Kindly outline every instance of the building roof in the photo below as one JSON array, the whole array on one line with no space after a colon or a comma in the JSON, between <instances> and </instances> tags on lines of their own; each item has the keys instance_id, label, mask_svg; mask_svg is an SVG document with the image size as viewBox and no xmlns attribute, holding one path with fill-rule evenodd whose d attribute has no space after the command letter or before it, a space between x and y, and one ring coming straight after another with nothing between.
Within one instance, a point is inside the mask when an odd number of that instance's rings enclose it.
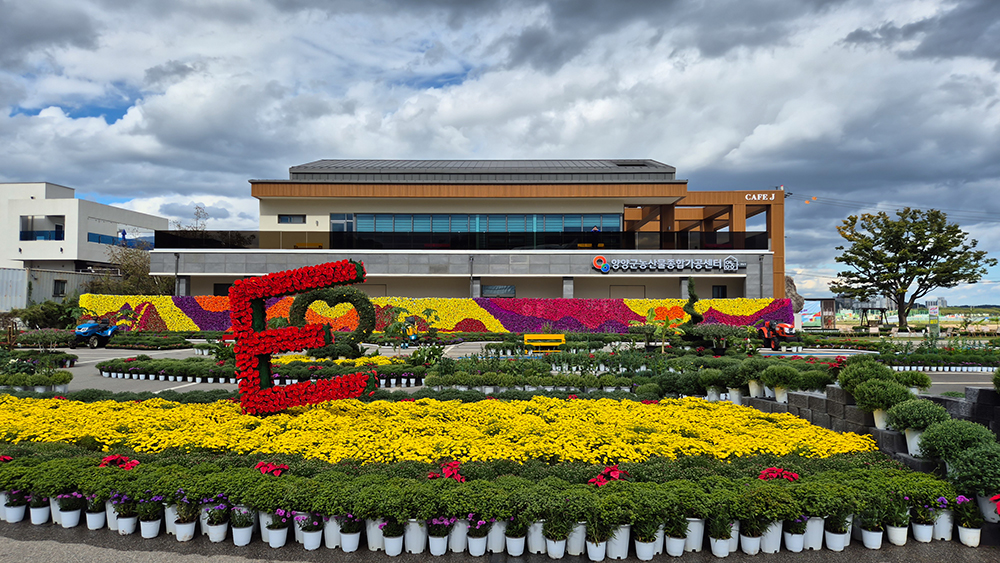
<instances>
[{"instance_id":1,"label":"building roof","mask_svg":"<svg viewBox=\"0 0 1000 563\"><path fill-rule=\"evenodd\" d=\"M674 167L650 159L602 159L598 160L321 160L296 166L290 168L290 179L294 181L399 183L538 183L651 183L676 181Z\"/></svg>"}]
</instances>

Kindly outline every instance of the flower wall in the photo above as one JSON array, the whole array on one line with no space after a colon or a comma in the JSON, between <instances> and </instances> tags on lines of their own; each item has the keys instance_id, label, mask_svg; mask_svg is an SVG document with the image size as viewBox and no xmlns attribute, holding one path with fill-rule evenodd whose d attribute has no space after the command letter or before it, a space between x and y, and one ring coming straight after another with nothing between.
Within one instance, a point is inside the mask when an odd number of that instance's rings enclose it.
<instances>
[{"instance_id":1,"label":"flower wall","mask_svg":"<svg viewBox=\"0 0 1000 563\"><path fill-rule=\"evenodd\" d=\"M546 323L561 332L626 332L630 321L643 321L649 308L655 308L658 318L686 320L687 316L682 309L686 301L682 299L578 299L418 298L382 297L372 299L378 318L377 331L381 331L388 322L386 311L393 306L403 307L417 316L426 309L434 309L441 320L419 323L422 330L432 325L442 331L481 332L538 332ZM229 298L209 296L115 296L86 294L80 297L80 305L103 315L124 311L132 311L134 320L124 322L131 330L210 330L225 331L231 328ZM705 299L697 302L695 309L705 317L704 322L739 326L756 324L769 320L792 323L794 318L790 299L740 299ZM306 314L306 323L330 323L334 330L355 330L358 320L353 308L345 304L333 308L317 301ZM287 317L294 296L265 299L267 318Z\"/></svg>"}]
</instances>

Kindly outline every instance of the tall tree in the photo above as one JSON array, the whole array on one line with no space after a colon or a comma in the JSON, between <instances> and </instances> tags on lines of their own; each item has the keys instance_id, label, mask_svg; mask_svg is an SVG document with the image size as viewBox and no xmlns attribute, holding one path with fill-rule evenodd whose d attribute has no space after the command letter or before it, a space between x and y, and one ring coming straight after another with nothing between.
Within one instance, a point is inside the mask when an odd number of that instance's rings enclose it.
<instances>
[{"instance_id":1,"label":"tall tree","mask_svg":"<svg viewBox=\"0 0 1000 563\"><path fill-rule=\"evenodd\" d=\"M875 296L884 296L895 303L898 315L898 327L905 327L907 315L916 301L934 289L955 287L961 283L975 283L998 261L986 257L986 251L976 250L977 242L955 224L948 223L946 214L938 210L924 210L905 208L897 211L895 220L884 212L849 217L836 229L849 245L835 247L845 252L834 260L853 269L838 273L838 278L830 284L830 290L836 294L857 299L869 299Z\"/></svg>"}]
</instances>

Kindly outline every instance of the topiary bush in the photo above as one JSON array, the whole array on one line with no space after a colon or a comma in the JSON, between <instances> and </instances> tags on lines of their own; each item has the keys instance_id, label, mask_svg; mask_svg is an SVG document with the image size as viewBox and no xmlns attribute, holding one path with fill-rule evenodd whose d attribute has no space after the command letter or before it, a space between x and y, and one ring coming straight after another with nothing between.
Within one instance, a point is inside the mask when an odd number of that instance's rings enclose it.
<instances>
[{"instance_id":1,"label":"topiary bush","mask_svg":"<svg viewBox=\"0 0 1000 563\"><path fill-rule=\"evenodd\" d=\"M949 462L949 471L947 478L959 492L991 496L1000 492L1000 445L994 442L982 445L959 452Z\"/></svg>"},{"instance_id":2,"label":"topiary bush","mask_svg":"<svg viewBox=\"0 0 1000 563\"><path fill-rule=\"evenodd\" d=\"M827 370L808 370L810 371L801 372L799 376L799 388L803 390L823 390L826 386L834 383L836 379Z\"/></svg>"},{"instance_id":3,"label":"topiary bush","mask_svg":"<svg viewBox=\"0 0 1000 563\"><path fill-rule=\"evenodd\" d=\"M901 402L888 409L887 414L888 424L894 428L901 431L905 429L924 430L932 424L949 420L950 416L945 408L931 401L922 399L914 399Z\"/></svg>"},{"instance_id":4,"label":"topiary bush","mask_svg":"<svg viewBox=\"0 0 1000 563\"><path fill-rule=\"evenodd\" d=\"M869 355L859 355L853 357L848 360L848 364L842 369L838 379L838 383L844 390L853 395L857 387L865 381L873 380L896 381L894 372L889 368L874 361L874 358L867 361L849 362L855 357Z\"/></svg>"},{"instance_id":5,"label":"topiary bush","mask_svg":"<svg viewBox=\"0 0 1000 563\"><path fill-rule=\"evenodd\" d=\"M888 381L877 379L862 382L856 387L853 394L859 408L869 412L877 410L887 410L895 405L915 398L908 388L894 381Z\"/></svg>"},{"instance_id":6,"label":"topiary bush","mask_svg":"<svg viewBox=\"0 0 1000 563\"><path fill-rule=\"evenodd\" d=\"M987 428L979 424L965 420L952 419L929 425L921 437L920 444L923 457L928 458L939 458L950 463L962 451L984 445L995 444L995 435Z\"/></svg>"},{"instance_id":7,"label":"topiary bush","mask_svg":"<svg viewBox=\"0 0 1000 563\"><path fill-rule=\"evenodd\" d=\"M724 392L728 382L722 370L710 368L699 371L699 381L704 388L713 388L719 392Z\"/></svg>"},{"instance_id":8,"label":"topiary bush","mask_svg":"<svg viewBox=\"0 0 1000 563\"><path fill-rule=\"evenodd\" d=\"M790 366L782 365L771 365L764 370L760 375L760 381L765 385L772 388L784 388L790 390L794 390L799 388L799 380L800 378L799 371Z\"/></svg>"},{"instance_id":9,"label":"topiary bush","mask_svg":"<svg viewBox=\"0 0 1000 563\"><path fill-rule=\"evenodd\" d=\"M906 387L915 388L923 390L929 389L932 384L931 378L926 373L919 371L904 371L900 372L894 372L895 377L897 382Z\"/></svg>"}]
</instances>

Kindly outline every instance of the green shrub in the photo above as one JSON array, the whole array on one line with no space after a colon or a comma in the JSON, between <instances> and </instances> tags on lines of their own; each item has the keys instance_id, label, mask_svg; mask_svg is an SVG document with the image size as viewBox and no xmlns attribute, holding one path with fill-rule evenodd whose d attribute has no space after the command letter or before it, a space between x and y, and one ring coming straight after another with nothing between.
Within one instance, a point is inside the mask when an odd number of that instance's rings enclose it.
<instances>
[{"instance_id":1,"label":"green shrub","mask_svg":"<svg viewBox=\"0 0 1000 563\"><path fill-rule=\"evenodd\" d=\"M906 387L915 388L923 390L929 389L932 384L931 378L926 373L919 371L903 371L894 373L897 382Z\"/></svg>"},{"instance_id":2,"label":"green shrub","mask_svg":"<svg viewBox=\"0 0 1000 563\"><path fill-rule=\"evenodd\" d=\"M727 381L721 369L703 369L699 373L699 381L702 386L706 388L713 388L719 392L723 392L727 386Z\"/></svg>"},{"instance_id":3,"label":"green shrub","mask_svg":"<svg viewBox=\"0 0 1000 563\"><path fill-rule=\"evenodd\" d=\"M855 388L854 395L858 407L865 411L886 410L902 402L915 398L908 388L894 381L888 381L875 379L862 382Z\"/></svg>"},{"instance_id":4,"label":"green shrub","mask_svg":"<svg viewBox=\"0 0 1000 563\"><path fill-rule=\"evenodd\" d=\"M772 388L784 388L790 390L799 389L799 371L793 367L785 365L771 365L761 372L760 377L760 381L765 385Z\"/></svg>"},{"instance_id":5,"label":"green shrub","mask_svg":"<svg viewBox=\"0 0 1000 563\"><path fill-rule=\"evenodd\" d=\"M809 371L801 372L799 376L799 388L803 390L823 390L828 385L834 383L835 379L827 370L810 370Z\"/></svg>"},{"instance_id":6,"label":"green shrub","mask_svg":"<svg viewBox=\"0 0 1000 563\"><path fill-rule=\"evenodd\" d=\"M895 374L890 368L876 362L873 357L866 361L849 362L856 357L869 357L866 353L850 357L847 364L842 370L839 376L838 381L841 387L849 393L853 394L859 385L866 381L873 380L896 381Z\"/></svg>"},{"instance_id":7,"label":"green shrub","mask_svg":"<svg viewBox=\"0 0 1000 563\"><path fill-rule=\"evenodd\" d=\"M967 493L973 493L990 496L1000 492L1000 444L993 442L968 449L957 453L954 458L949 461L950 470L948 474L948 478L957 490Z\"/></svg>"},{"instance_id":8,"label":"green shrub","mask_svg":"<svg viewBox=\"0 0 1000 563\"><path fill-rule=\"evenodd\" d=\"M932 424L924 431L919 444L924 458L939 458L950 463L962 451L968 449L995 443L995 436L989 429L979 424L965 420L952 419Z\"/></svg>"},{"instance_id":9,"label":"green shrub","mask_svg":"<svg viewBox=\"0 0 1000 563\"><path fill-rule=\"evenodd\" d=\"M922 399L912 399L897 404L888 409L887 414L888 424L900 431L905 429L924 430L932 424L945 421L951 418L945 408L931 401Z\"/></svg>"},{"instance_id":10,"label":"green shrub","mask_svg":"<svg viewBox=\"0 0 1000 563\"><path fill-rule=\"evenodd\" d=\"M994 373L992 380L995 390L1000 394L1000 367Z\"/></svg>"}]
</instances>

